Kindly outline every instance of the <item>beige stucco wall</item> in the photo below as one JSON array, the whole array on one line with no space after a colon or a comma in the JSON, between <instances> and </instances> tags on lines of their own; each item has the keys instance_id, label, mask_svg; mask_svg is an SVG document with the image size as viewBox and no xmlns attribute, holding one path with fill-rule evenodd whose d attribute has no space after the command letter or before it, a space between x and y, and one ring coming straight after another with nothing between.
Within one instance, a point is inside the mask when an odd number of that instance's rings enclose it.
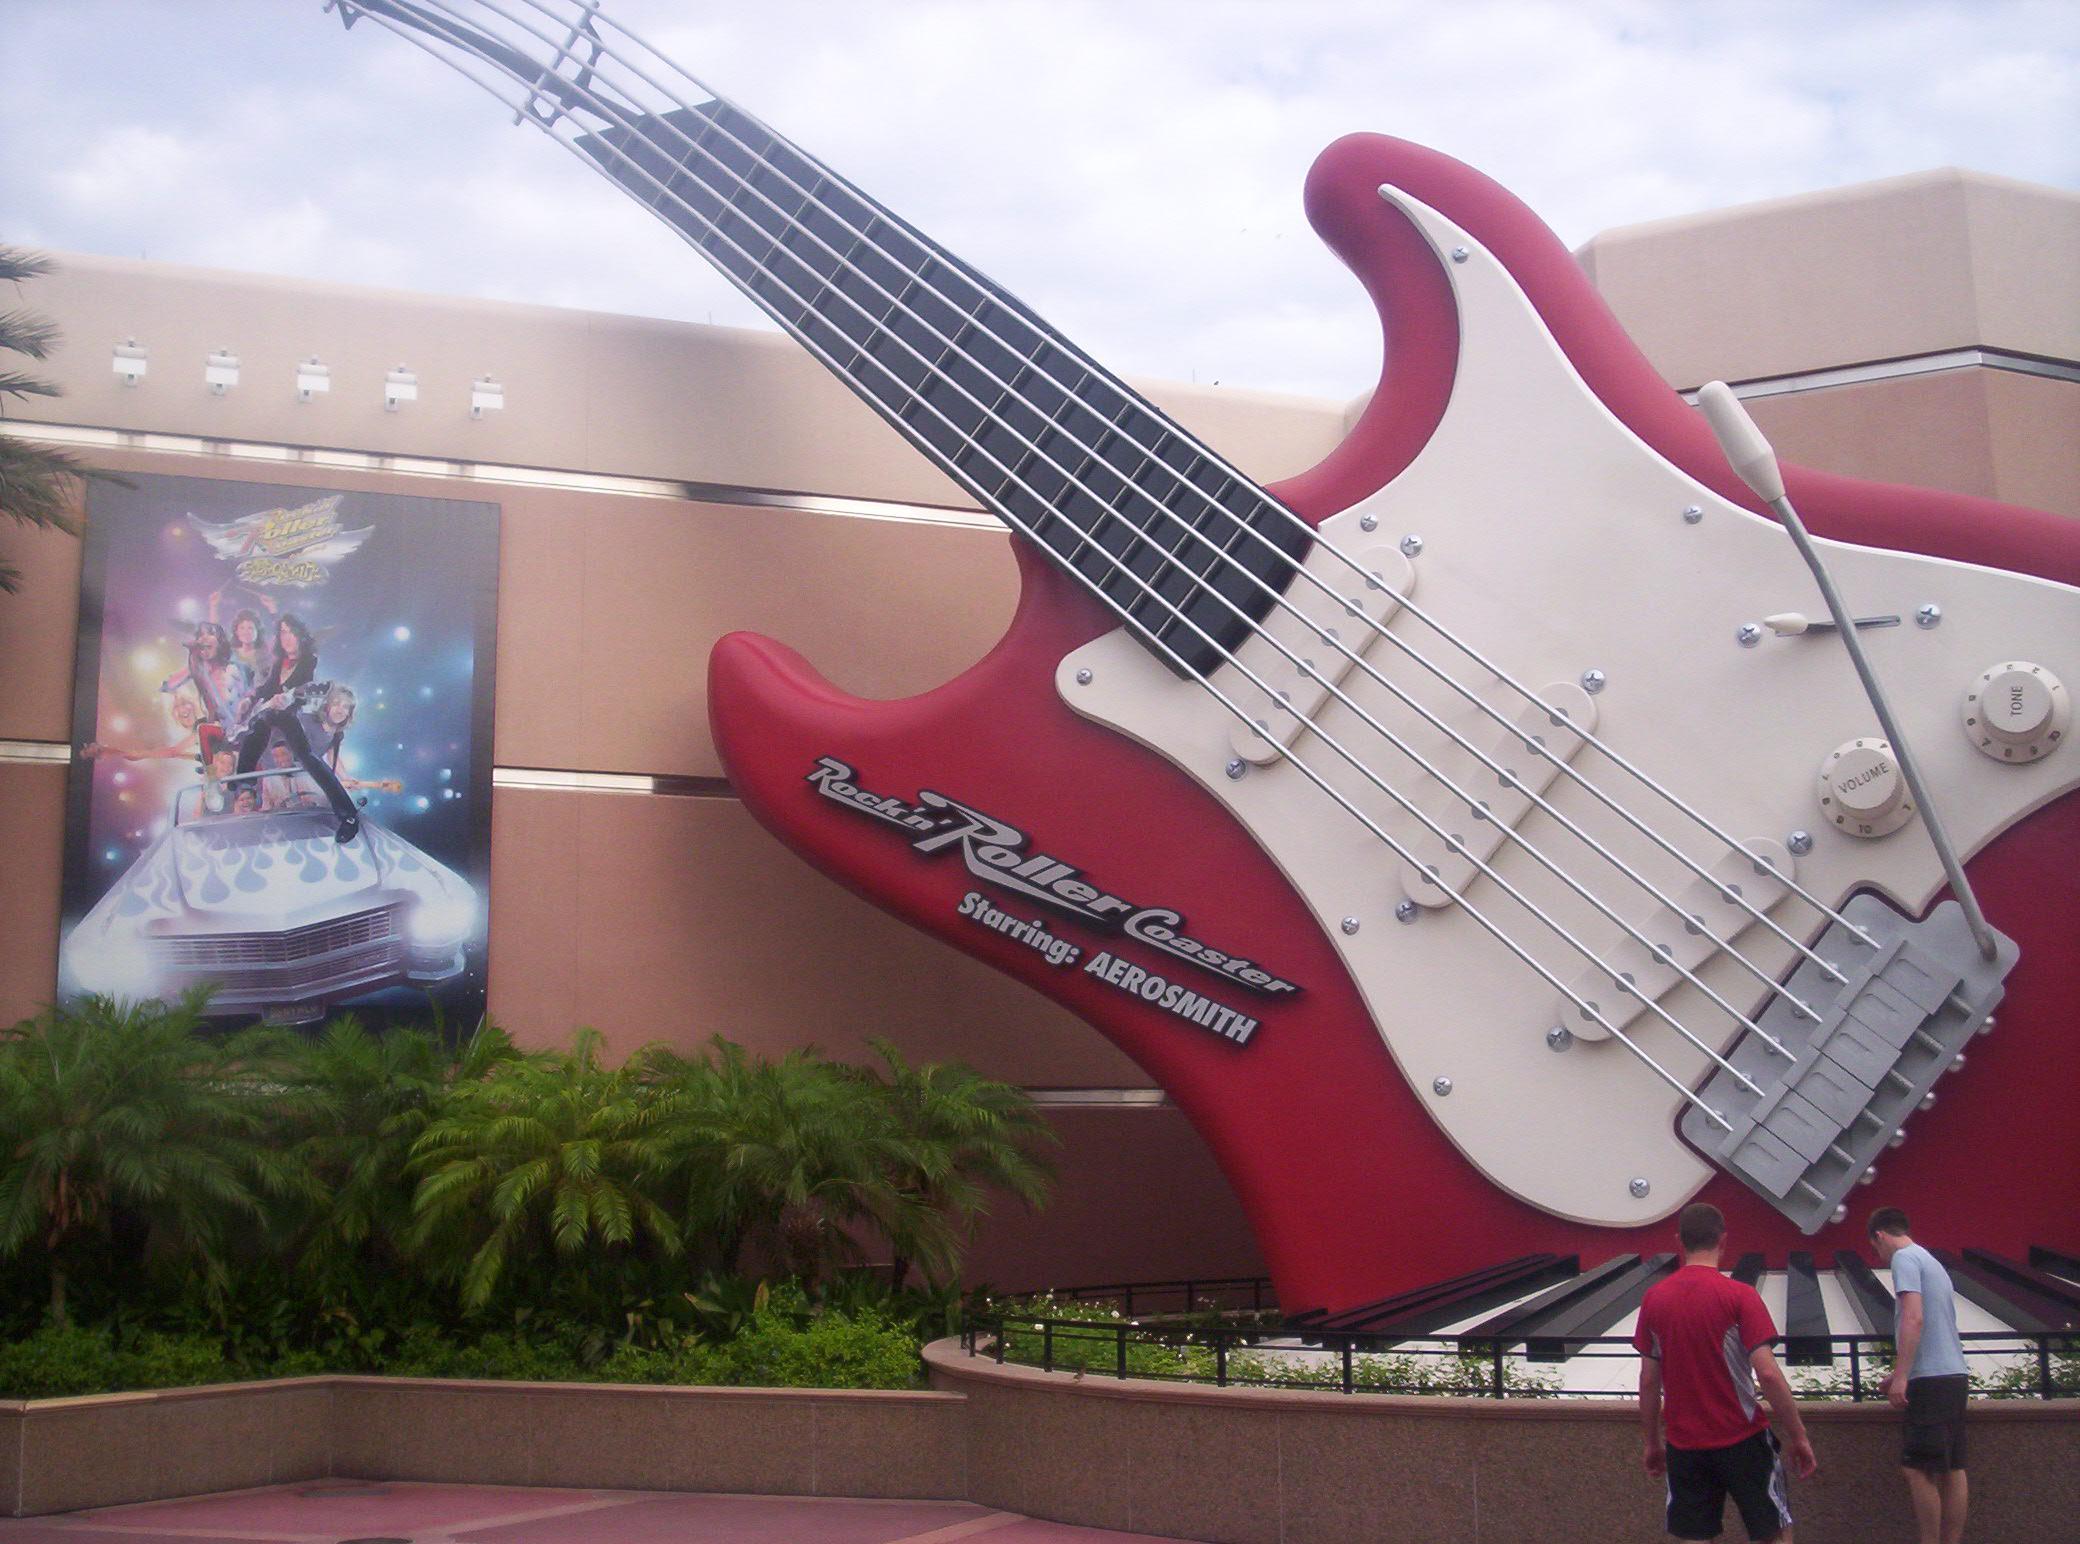
<instances>
[{"instance_id":1,"label":"beige stucco wall","mask_svg":"<svg viewBox=\"0 0 2080 1544\"><path fill-rule=\"evenodd\" d=\"M1963 347L1995 348L2070 360L2080 359L2080 195L1952 168L1620 228L1592 238L1577 254L1600 291L1663 374L1682 390L1715 378L1741 382Z\"/></svg>"},{"instance_id":2,"label":"beige stucco wall","mask_svg":"<svg viewBox=\"0 0 2080 1544\"><path fill-rule=\"evenodd\" d=\"M1750 410L1787 460L1853 475L1943 488L2080 515L2080 252L2080 195L1974 172L1945 169L1613 230L1593 238L1576 254L1601 293L1665 379L1684 391L1716 378L1780 393L1751 397ZM1814 385L1796 378L1860 365L1908 370L1892 378ZM1986 365L1943 360L1959 351L1993 351ZM2030 372L2042 360L2065 379Z\"/></svg>"}]
</instances>

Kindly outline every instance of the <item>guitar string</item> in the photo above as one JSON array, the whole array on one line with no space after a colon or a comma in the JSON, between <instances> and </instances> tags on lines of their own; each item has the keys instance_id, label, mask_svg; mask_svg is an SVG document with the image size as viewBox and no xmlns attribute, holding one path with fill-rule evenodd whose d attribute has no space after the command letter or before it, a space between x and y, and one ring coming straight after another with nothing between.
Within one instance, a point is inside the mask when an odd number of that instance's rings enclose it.
<instances>
[{"instance_id":1,"label":"guitar string","mask_svg":"<svg viewBox=\"0 0 2080 1544\"><path fill-rule=\"evenodd\" d=\"M1362 671L1482 763L1488 770L1496 775L1503 786L1515 788L1540 809L1549 815L1566 830L1607 860L1625 876L1650 894L1682 922L1687 931L1705 936L1721 953L1728 955L1760 983L1766 991L1784 997L1794 1012L1818 1023L1820 1016L1785 985L1780 983L1759 967L1731 942L1731 936L1722 938L1708 927L1700 913L1686 911L1685 907L1644 876L1640 874L1616 854L1604 847L1578 825L1535 791L1523 785L1513 770L1505 768L1488 754L1403 691L1399 686L1383 677L1365 661L1343 644L1340 639L1327 636L1276 589L1240 563L1191 523L1183 520L1169 509L1156 505L1156 511L1182 528L1187 536L1209 550L1216 561L1226 563L1246 580L1264 593L1275 606L1294 616L1334 647ZM1614 911L1566 870L1506 824L1498 823L1498 833L1528 851L1542 864L1647 950L1650 958L1672 969L1679 978L1694 984L1740 1024L1758 1035L1771 1050L1788 1058L1792 1055L1774 1037L1769 1035L1688 969L1674 962L1672 951L1665 945L1652 943L1631 923ZM846 255L840 253L819 235L802 224L797 215L790 215L754 184L730 167L675 125L663 123L691 154L699 155L720 169L743 189L754 194L788 225L823 249L835 261L861 277L890 304L889 317L898 309L916 321L951 352L959 353L959 346L938 327L904 303L870 274L850 263ZM1396 735L1354 702L1333 683L1322 677L1310 661L1299 658L1267 632L1266 641L1306 675L1320 683L1397 749L1415 761L1436 780L1442 783L1465 805L1474 820L1480 821L1492 818L1488 807L1412 750ZM1148 530L1137 525L1115 509L1110 508L1099 496L1051 455L1019 433L1016 437L1025 442L1037 457L1047 463L1100 506L1101 512L1118 520L1126 527L1131 538L1147 546L1163 563L1186 574L1187 578L1203 583L1211 574L1211 564L1206 574L1195 573L1176 558L1174 549L1167 550L1153 540ZM737 145L755 162L773 173L802 196L806 205L814 205L827 214L831 213L828 205L817 203L816 195L806 188L784 169L775 164L723 124L709 119L708 130L703 131L703 138L709 130L718 131ZM1741 906L1752 918L1768 921L1761 909L1746 901L1739 887L1720 880L1693 864L1693 868L1725 902ZM886 325L886 318L876 319L851 295L833 288L873 327L899 344L929 370L933 369L931 363ZM639 66L625 59L609 45L602 44L595 52L595 59L584 68L587 75L597 71L598 57L602 52L626 66L631 72L661 93L670 96L667 88L647 75ZM998 400L999 408L1005 400L1014 400L1029 407L1034 405L992 368L970 357L968 361L1005 393ZM552 41L548 36L531 27L523 20L484 0L485 7L546 44ZM859 241L881 252L883 256L891 256L873 238L842 215L832 215L834 219L857 237ZM663 194L696 218L708 222L654 176L637 166L638 171ZM1524 740L1526 747L1534 757L1551 759L1541 737L1525 733L1512 724L1510 728ZM1253 631L1258 631L1253 620L1216 588L1206 592L1241 620ZM615 114L622 128L640 137L646 146L655 149L663 149L655 135L648 129L638 128ZM735 194L730 190L718 187L711 178L699 178L704 187L732 210L736 209ZM1772 929L1807 957L1813 959L1831 974L1835 974L1831 965L1814 955L1795 939L1772 923ZM997 410L984 404L958 381L948 377L948 382L986 416ZM921 275L911 274L911 280L934 294L956 312L961 309ZM674 158L674 170L698 176L698 170L689 161L686 154ZM1751 859L1758 873L1771 873L1782 877L1775 864L1765 859ZM1092 448L1064 430L1062 435L1084 451L1091 452ZM1271 700L1282 711L1291 711L1281 694ZM549 14L540 0L522 0L545 14ZM662 122L639 107L635 110L647 121ZM990 332L988 325L969 316L969 321L985 332ZM1540 700L1537 704L1550 718L1555 710ZM1132 435L1126 435L1137 447L1153 456L1151 448L1132 440ZM776 277L766 265L758 264L766 277ZM1213 504L1216 510L1232 519L1233 515L1217 504ZM1613 979L1621 991L1627 990L1623 980ZM761 229L760 234L769 240L773 240L771 232ZM862 347L864 356L874 363L873 355ZM1367 578L1373 588L1379 588L1376 578ZM545 72L537 79L544 84L549 77ZM829 276L819 275L819 282L829 283ZM797 263L802 261L798 253L789 254ZM775 241L775 250L787 250ZM1195 488L1210 503L1210 496ZM1017 351L1006 344L1007 350L1016 355ZM624 156L631 166L635 166L633 160ZM1012 476L1008 468L1004 468L1007 477ZM1556 762L1556 767L1564 767L1564 763ZM1245 486L1255 487L1244 479ZM996 337L999 343L1006 342L1000 337ZM745 251L744 256L749 260L750 254ZM1267 728L1259 721L1259 728ZM1369 624L1373 619L1366 617ZM1325 593L1331 593L1323 586Z\"/></svg>"},{"instance_id":2,"label":"guitar string","mask_svg":"<svg viewBox=\"0 0 2080 1544\"><path fill-rule=\"evenodd\" d=\"M702 155L715 162L745 190L754 194L787 224L820 247L849 272L861 278L891 304L891 316L895 307L901 307L905 315L918 323L946 346L948 350L995 383L1004 393L998 404L1010 399L1037 412L1037 408L995 370L975 356L963 353L960 346L942 330L913 308L907 306L867 271L853 263L815 232L802 224L798 216L789 214L753 182L736 172L676 125L659 121L690 152ZM1567 763L1556 761L1554 770L1587 791L1631 826L1709 885L1721 898L1745 911L1751 920L1762 923L1767 931L1772 933L1799 955L1837 983L1846 983L1846 977L1833 965L1767 915L1765 910L1748 902L1738 889L1720 880L1612 796L1605 792ZM1470 742L1454 728L1437 717L1411 698L1394 683L1388 680L1375 668L1336 637L1329 636L1297 610L1284 594L1264 580L1201 532L1190 522L1183 520L1176 512L1161 504L1154 504L1156 512L1182 527L1190 537L1211 550L1218 561L1227 563L1234 571L1269 597L1274 605L1297 617L1321 638L1322 642L1335 649L1366 675L1407 705L1501 777L1505 786L1509 786L1512 780L1486 753ZM1687 930L1696 933L1701 932L1722 952L1726 953L1761 984L1769 993L1784 997L1794 1012L1816 1023L1821 1016L1789 989L1788 983L1781 982L1755 965L1743 952L1733 946L1730 938L1722 938L1703 926L1702 916L1688 912L1657 886L1640 874L1615 853L1584 831L1536 793L1528 789L1521 789L1539 808L1551 816L1566 829L1618 869L1620 873L1646 891L1683 921ZM1503 716L1489 704L1376 619L1360 615L1360 620L1375 633L1386 638L1399 650L1428 672L1436 677L1454 692L1500 724L1521 742L1525 750L1535 757L1541 757L1545 754L1538 738ZM700 135L704 139L710 131L717 131L741 149L759 166L771 172L802 196L805 208L812 206L856 237L857 243L879 253L900 270L903 265L867 232L825 203L819 202L816 194L807 189L783 168L773 162L722 123L711 119ZM1058 389L1071 390L1040 367L1037 362L1024 356L988 323L962 309L948 296L922 274L905 270L905 277L922 290L937 298L956 314L962 317L964 325L956 330L965 331L968 326L993 339L1024 366L1033 371ZM1749 851L1738 843L1728 840L1728 846L1747 857L1758 873L1771 872L1785 882L1787 890L1806 899L1832 918L1852 928L1860 939L1866 936L1844 917L1816 901L1796 883L1795 878L1779 869L1775 863ZM1239 519L1204 490L1186 479L1179 477L1180 488L1189 490L1212 510L1234 524L1267 549L1282 563L1289 560L1286 553L1255 527ZM593 63L585 67L584 73L589 74L596 68L598 54L602 53L622 64L634 75L671 100L678 101L669 90L634 63L628 60L610 45L596 39L596 34L587 34L598 42ZM1124 430L1115 422L1109 426L1109 432L1148 456L1153 463L1174 475L1176 470L1163 461L1153 447L1142 442L1133 432ZM1207 464L1217 466L1242 485L1255 492L1261 493L1249 479L1220 460L1217 455L1204 446L1197 446ZM515 26L547 43L550 39L521 20L502 10L490 0L479 0L480 4L505 18ZM1048 425L1090 455L1092 460L1117 475L1117 471L1089 446L1050 421ZM1340 603L1341 598L1319 577L1296 563L1296 571L1319 591ZM824 167L817 166L810 157L790 145L805 163L820 173L821 179L844 187L841 179ZM1159 553L1163 550L1153 539L1148 528L1134 525L1131 521L1125 521L1138 539ZM721 198L730 212L739 212L734 193L726 195L711 183L704 181L704 186ZM623 125L639 135L650 148L663 148L651 132ZM973 394L960 387L958 381L951 381L958 390L986 414L995 412L994 408L985 407ZM1051 456L1034 445L1034 453L1066 476L1072 476ZM752 123L758 121L717 94L717 100ZM543 0L521 0L546 15L553 15ZM1542 699L1527 693L1527 701L1550 714L1550 707ZM684 156L679 156L673 170L693 173L694 168L689 165ZM1588 745L1599 745L1595 734L1579 728L1577 732ZM1289 520L1296 519L1267 495L1263 495L1267 507L1277 508ZM1095 377L1102 375L1101 369L1084 355L1079 362L1089 367ZM893 335L883 322L868 315L869 322L878 330ZM869 224L873 223L873 202L864 195L857 195L870 213ZM777 249L786 250L764 227L759 227L760 235L772 241ZM683 76L706 89L705 85L676 65L671 66ZM1000 305L1005 297L991 295L985 290L982 298ZM778 145L789 143L766 127L766 131ZM1066 357L1075 358L1079 353L1072 346L1061 350ZM1210 564L1207 573L1190 575L1196 580L1204 582L1212 572ZM919 250L929 256L929 243L920 237ZM1401 601L1413 610L1419 610L1408 596L1400 596ZM658 118L638 106L635 111L646 119ZM634 38L634 33L604 17L619 30ZM1078 482L1079 489L1100 503L1087 487ZM683 201L661 188L666 194L684 207ZM802 262L798 253L790 251L788 255ZM1143 492L1128 481L1127 485L1138 493ZM884 220L890 219L884 210L878 216ZM1331 550L1333 544L1323 542L1324 550ZM865 315L865 308L855 304L855 308ZM1369 580L1372 576L1361 571L1361 575ZM1050 340L1052 346L1060 346L1058 341ZM549 78L545 72L539 79L544 80ZM683 101L679 101L680 107L688 107ZM656 178L647 178L655 184ZM1474 818L1481 818L1477 811Z\"/></svg>"},{"instance_id":3,"label":"guitar string","mask_svg":"<svg viewBox=\"0 0 2080 1544\"><path fill-rule=\"evenodd\" d=\"M1448 886L1444 886L1448 893L1495 937L1578 1007L1584 1019L1592 1019L1599 1023L1652 1069L1655 1073L1713 1120L1723 1127L1727 1126L1726 1119L1700 1098L1694 1095L1617 1026L1603 1016L1598 1005L1585 1000L1563 983L1497 926L1489 921L1461 895ZM1522 906L1607 975L1615 981L1619 977L1590 950L1513 886L1481 861L1465 854L1481 871ZM1285 748L1279 747L1279 754L1298 768L1313 783L1327 793L1405 860L1414 863L1412 856L1404 845L1381 828L1329 785L1324 778ZM1317 735L1372 783L1448 842L1452 841L1443 830L1432 821L1331 736L1323 732L1316 726ZM1744 1074L1707 1045L1685 1026L1652 1001L1643 999L1643 1005L1665 1021L1680 1035L1744 1086L1759 1097L1763 1091ZM1269 690L1257 676L1195 624L1178 608L1171 605L1129 571L1124 575L1167 609L1172 611L1176 619L1195 632L1218 652L1222 654L1267 695ZM1193 679L1211 694L1240 722L1248 726L1250 721L1246 713L1224 693L1203 677L1190 670L1172 649L1158 639L1151 639L1152 643L1177 662L1184 674ZM1079 574L1102 602L1119 614L1132 626L1138 626L1131 615L1106 595L1099 584L1083 575ZM844 376L847 372L821 348L814 345L811 340L803 338L804 346L809 346L837 373ZM723 231L716 227L710 227L715 229L715 233L738 250L739 254L756 267L758 263ZM515 106L490 86L464 70L459 71L481 86L507 106ZM523 79L511 67L494 60L486 60L517 81ZM939 415L956 434L972 442L972 436ZM629 164L632 169L654 183L656 179L631 160ZM787 285L785 280L768 273L766 277L774 278L785 288L794 293L791 285ZM688 206L688 213L705 224L711 223ZM565 144L575 154L585 154L575 146ZM445 62L454 63L437 54ZM1007 476L1016 476L1005 469Z\"/></svg>"},{"instance_id":4,"label":"guitar string","mask_svg":"<svg viewBox=\"0 0 2080 1544\"><path fill-rule=\"evenodd\" d=\"M625 24L592 8L590 16L602 21L659 60L662 64L767 134L777 144L787 145L832 183L853 192L872 215L877 215L895 225L901 224L869 199L757 118L655 48ZM1759 865L1763 859L1697 809L1605 743L1591 731L1581 730L1579 734L1586 744L1603 752L1610 760L1682 814L1693 820L1724 846ZM1416 653L1408 642L1369 617L1360 620L1475 708L1525 743L1525 748L1537 755L1525 732L1491 705L1423 655ZM1401 605L1442 639L1509 686L1525 703L1542 708L1546 706L1534 690L1456 635L1410 597L1403 596ZM1563 764L1556 769L1697 875L1716 886L1719 882L1691 858L1571 766ZM1371 578L1361 563L1266 493L1265 504L1303 536L1334 557L1360 579ZM1877 943L1860 925L1798 884L1794 876L1780 874L1792 893L1862 943L1875 948ZM1745 907L1753 917L1835 982L1844 983L1847 979L1830 963L1754 907ZM689 113L698 111L590 31L599 49ZM815 196L720 123L711 124L758 162L814 202ZM1227 462L1213 448L1197 444L1209 464L1260 494L1253 480ZM1102 368L1068 340L1057 335L1047 341L1069 357L1102 377ZM886 258L889 254L856 226L824 205L817 206ZM1249 536L1272 551L1281 562L1290 560L1284 550L1246 522L1236 521ZM963 312L964 320L1017 356L1017 350L986 323ZM1185 482L1184 486L1218 513L1230 519L1236 518L1193 483ZM920 274L906 275L957 312L959 307ZM1296 564L1298 575L1334 600L1334 592L1317 576ZM1113 430L1162 465L1154 450L1111 425ZM493 0L475 1L528 31L526 24L499 10ZM537 11L553 16L546 0L520 0ZM1058 388L1061 384L1031 360L1021 361ZM691 149L695 144L677 125L665 126ZM748 181L745 185L778 213L778 206ZM983 291L984 299L1000 304L1011 297ZM871 275L855 268L863 278L881 288ZM987 369L971 356L962 356L978 368ZM804 232L831 251L813 232ZM596 7L597 0L585 0L589 8ZM544 81L552 77L546 71L539 78ZM647 117L652 116L639 107L635 110ZM559 50L559 57L567 56L567 51ZM656 144L646 134L646 143ZM930 245L920 238L920 247ZM1363 660L1353 660L1365 669ZM958 345L948 344L958 352Z\"/></svg>"}]
</instances>

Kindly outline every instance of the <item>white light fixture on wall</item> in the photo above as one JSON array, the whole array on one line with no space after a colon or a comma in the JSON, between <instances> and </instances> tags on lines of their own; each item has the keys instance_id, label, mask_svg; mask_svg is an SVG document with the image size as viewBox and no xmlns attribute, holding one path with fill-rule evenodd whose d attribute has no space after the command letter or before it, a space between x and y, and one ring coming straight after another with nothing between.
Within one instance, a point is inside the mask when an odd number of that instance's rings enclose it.
<instances>
[{"instance_id":1,"label":"white light fixture on wall","mask_svg":"<svg viewBox=\"0 0 2080 1544\"><path fill-rule=\"evenodd\" d=\"M501 410L504 406L504 391L501 383L487 375L472 382L470 398L470 417L474 420L481 420L487 412Z\"/></svg>"},{"instance_id":2,"label":"white light fixture on wall","mask_svg":"<svg viewBox=\"0 0 2080 1544\"><path fill-rule=\"evenodd\" d=\"M222 396L239 382L240 362L238 356L226 350L219 350L207 355L205 370L205 384L212 395Z\"/></svg>"},{"instance_id":3,"label":"white light fixture on wall","mask_svg":"<svg viewBox=\"0 0 2080 1544\"><path fill-rule=\"evenodd\" d=\"M113 372L120 377L125 386L135 387L147 372L148 362L148 350L131 338L114 346L112 364Z\"/></svg>"},{"instance_id":4,"label":"white light fixture on wall","mask_svg":"<svg viewBox=\"0 0 2080 1544\"><path fill-rule=\"evenodd\" d=\"M330 369L314 356L296 365L296 391L298 402L310 403L315 395L330 391Z\"/></svg>"},{"instance_id":5,"label":"white light fixture on wall","mask_svg":"<svg viewBox=\"0 0 2080 1544\"><path fill-rule=\"evenodd\" d=\"M403 403L416 400L418 393L418 378L414 372L401 365L387 373L385 378L384 405L386 411L396 412Z\"/></svg>"}]
</instances>

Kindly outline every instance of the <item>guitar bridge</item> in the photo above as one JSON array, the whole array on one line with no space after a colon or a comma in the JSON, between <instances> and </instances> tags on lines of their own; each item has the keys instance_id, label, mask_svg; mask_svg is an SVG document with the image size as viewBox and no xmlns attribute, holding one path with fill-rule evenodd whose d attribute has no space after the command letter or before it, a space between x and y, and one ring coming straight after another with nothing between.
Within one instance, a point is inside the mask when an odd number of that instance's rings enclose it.
<instances>
[{"instance_id":1,"label":"guitar bridge","mask_svg":"<svg viewBox=\"0 0 2080 1544\"><path fill-rule=\"evenodd\" d=\"M1695 1106L1686 1112L1680 1129L1706 1157L1761 1195L1809 1235L1828 1223L1846 1196L1975 1033L1988 1024L2020 949L2000 934L1995 960L1985 960L1957 904L1946 901L1918 924L1873 894L1852 897L1841 914L1876 943L1874 948L1838 921L1822 935L1813 952L1848 978L1838 985L1808 959L1791 975L1789 994L1821 1013L1818 1024L1794 1012L1785 995L1775 996L1757 1024L1794 1054L1790 1064L1749 1032L1738 1040L1726 1059L1763 1090L1759 1098L1722 1069L1704 1083L1699 1097L1731 1123L1724 1131Z\"/></svg>"}]
</instances>

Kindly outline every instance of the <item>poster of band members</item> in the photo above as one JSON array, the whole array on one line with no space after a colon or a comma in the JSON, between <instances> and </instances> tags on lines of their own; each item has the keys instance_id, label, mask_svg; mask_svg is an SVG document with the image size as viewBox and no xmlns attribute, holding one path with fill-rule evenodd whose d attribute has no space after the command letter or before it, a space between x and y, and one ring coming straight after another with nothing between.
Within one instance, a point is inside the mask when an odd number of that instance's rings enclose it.
<instances>
[{"instance_id":1,"label":"poster of band members","mask_svg":"<svg viewBox=\"0 0 2080 1544\"><path fill-rule=\"evenodd\" d=\"M173 999L196 985L212 988L210 1014L224 1021L310 1023L347 1008L372 1021L427 1019L430 993L449 1023L473 1024L484 1008L498 506L489 503L142 474L125 486L93 486L84 552L59 969L60 994Z\"/></svg>"}]
</instances>

